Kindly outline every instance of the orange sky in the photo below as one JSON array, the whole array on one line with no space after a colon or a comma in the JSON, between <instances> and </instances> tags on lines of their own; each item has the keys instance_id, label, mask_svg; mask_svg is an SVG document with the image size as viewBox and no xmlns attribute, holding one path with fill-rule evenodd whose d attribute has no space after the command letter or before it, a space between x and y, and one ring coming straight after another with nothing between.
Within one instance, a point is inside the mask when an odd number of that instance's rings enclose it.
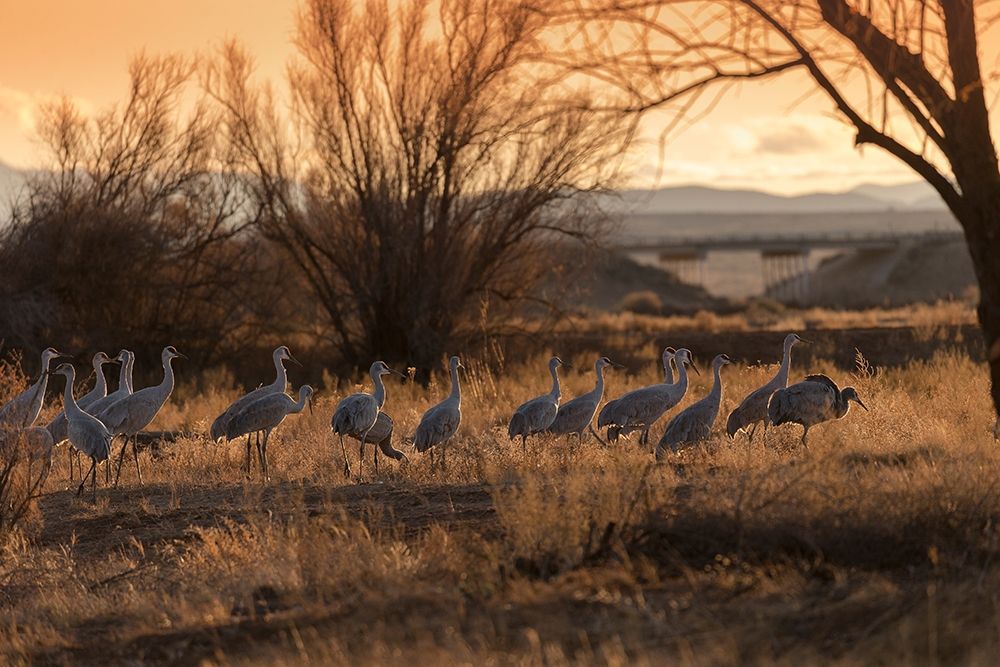
<instances>
[{"instance_id":1,"label":"orange sky","mask_svg":"<svg viewBox=\"0 0 1000 667\"><path fill-rule=\"evenodd\" d=\"M188 0L5 0L0 25L0 162L25 167L39 162L32 138L32 112L38 103L61 93L71 96L87 111L119 101L126 91L128 57L142 49L152 53L210 51L228 36L241 39L256 56L261 74L279 80L291 51L289 40L293 29L295 0ZM695 183L725 187L748 187L789 194L815 190L844 190L863 182L891 183L914 180L913 174L893 159L869 147L862 153L853 147L853 132L830 114L829 102L817 95L793 108L791 104L808 83L797 73L733 90L713 113L669 142L662 165L661 184ZM664 119L651 116L644 127L648 142L635 155L634 184L647 186L661 167L655 139Z\"/></svg>"}]
</instances>

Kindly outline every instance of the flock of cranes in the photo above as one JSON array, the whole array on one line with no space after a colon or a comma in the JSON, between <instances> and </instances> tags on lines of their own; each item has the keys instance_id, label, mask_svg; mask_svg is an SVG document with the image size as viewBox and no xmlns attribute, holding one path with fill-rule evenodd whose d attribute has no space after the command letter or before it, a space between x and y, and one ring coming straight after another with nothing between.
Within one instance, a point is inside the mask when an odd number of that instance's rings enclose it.
<instances>
[{"instance_id":1,"label":"flock of cranes","mask_svg":"<svg viewBox=\"0 0 1000 667\"><path fill-rule=\"evenodd\" d=\"M0 428L17 434L30 460L42 459L47 472L55 445L66 440L71 445L70 474L73 478L73 452L91 458L90 470L82 475L77 494L82 493L89 478L96 499L97 466L106 461L106 481L110 483L113 440L122 437L114 478L117 485L130 442L139 484L142 480L136 436L153 421L174 390L173 360L187 358L170 345L162 350L163 379L160 383L134 392L132 382L133 353L123 349L114 359L99 351L92 360L96 379L94 388L78 399L74 397L75 368L67 362L50 371L50 363L66 356L51 347L41 352L42 370L37 381L0 408ZM526 449L528 436L575 434L579 441L587 429L600 439L592 427L593 417L612 443L638 430L640 445L648 446L650 430L668 412L682 402L688 390L688 368L700 374L689 349L667 347L663 352L664 381L628 392L602 406L607 368L622 367L603 355L595 361L595 389L561 404L560 367L570 367L557 356L548 362L553 389L520 405L509 420L508 435ZM811 375L788 387L792 347L804 340L792 332L785 338L781 363L774 378L745 397L727 418L726 431L731 438L745 430L751 443L758 426L769 427L793 422L802 426L801 445L806 446L810 427L846 416L851 401L868 410L853 387L842 388L826 375ZM237 399L212 422L209 435L216 442L246 439L243 470L249 479L252 472L251 439L254 443L262 478L269 479L267 446L270 435L288 416L312 407L313 388L306 384L299 388L297 401L286 393L288 380L285 362L298 363L285 345L274 349L275 380ZM379 452L399 462L408 458L391 444L394 423L384 409L387 397L383 377L390 374L406 377L379 360L368 369L374 390L345 396L337 405L331 418L331 430L339 439L347 478L352 475L344 437L359 442L359 479L363 474L366 443L375 445L374 463L377 476ZM712 361L713 384L707 395L671 417L654 450L656 459L710 439L722 403L722 369L732 361L722 353ZM443 466L448 444L461 424L461 361L456 355L449 360L451 390L448 396L423 414L412 440L416 452L429 452L434 468L437 449ZM34 425L41 412L49 376L64 376L63 410L44 427ZM120 363L118 390L109 393L103 366Z\"/></svg>"}]
</instances>

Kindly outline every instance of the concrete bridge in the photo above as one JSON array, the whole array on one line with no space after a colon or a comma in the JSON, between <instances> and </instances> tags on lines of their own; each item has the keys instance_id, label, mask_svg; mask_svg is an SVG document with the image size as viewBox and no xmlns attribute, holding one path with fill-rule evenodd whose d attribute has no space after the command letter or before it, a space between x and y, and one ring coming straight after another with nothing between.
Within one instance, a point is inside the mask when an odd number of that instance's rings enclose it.
<instances>
[{"instance_id":1,"label":"concrete bridge","mask_svg":"<svg viewBox=\"0 0 1000 667\"><path fill-rule=\"evenodd\" d=\"M945 243L963 239L961 231L943 230L915 232L844 232L766 233L693 236L689 235L631 236L623 238L617 247L621 251L632 254L655 254L663 266L682 281L695 284L705 284L705 260L710 252L748 252L760 254L764 292L786 302L809 303L811 277L810 256L816 250L840 250L850 252L890 253L911 245Z\"/></svg>"}]
</instances>

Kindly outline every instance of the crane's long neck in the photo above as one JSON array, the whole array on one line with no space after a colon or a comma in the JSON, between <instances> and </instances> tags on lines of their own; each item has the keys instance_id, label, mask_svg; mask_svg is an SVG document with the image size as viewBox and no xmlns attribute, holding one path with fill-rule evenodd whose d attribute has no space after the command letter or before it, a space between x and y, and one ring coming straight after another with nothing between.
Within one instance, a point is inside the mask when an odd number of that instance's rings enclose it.
<instances>
[{"instance_id":1,"label":"crane's long neck","mask_svg":"<svg viewBox=\"0 0 1000 667\"><path fill-rule=\"evenodd\" d=\"M718 364L714 366L714 376L713 385L708 397L713 402L717 404L721 402L722 392L721 371L722 365Z\"/></svg>"},{"instance_id":2,"label":"crane's long neck","mask_svg":"<svg viewBox=\"0 0 1000 667\"><path fill-rule=\"evenodd\" d=\"M119 390L125 389L130 395L131 391L131 381L132 359L131 355L128 355L122 363L120 368L119 377Z\"/></svg>"},{"instance_id":3,"label":"crane's long neck","mask_svg":"<svg viewBox=\"0 0 1000 667\"><path fill-rule=\"evenodd\" d=\"M603 368L599 366L595 366L596 374L596 380L595 387L593 393L599 403L602 398L605 386Z\"/></svg>"},{"instance_id":4,"label":"crane's long neck","mask_svg":"<svg viewBox=\"0 0 1000 667\"><path fill-rule=\"evenodd\" d=\"M774 379L782 388L787 387L790 369L792 344L786 344L784 348L782 360L778 371Z\"/></svg>"},{"instance_id":5,"label":"crane's long neck","mask_svg":"<svg viewBox=\"0 0 1000 667\"><path fill-rule=\"evenodd\" d=\"M172 367L172 357L166 357L163 361L164 376L159 386L160 393L164 396L163 400L169 397L174 387L175 379Z\"/></svg>"},{"instance_id":6,"label":"crane's long neck","mask_svg":"<svg viewBox=\"0 0 1000 667\"><path fill-rule=\"evenodd\" d=\"M79 407L73 395L73 387L75 380L75 373L71 372L66 376L66 381L64 391L64 411L67 417L77 417L84 413Z\"/></svg>"},{"instance_id":7,"label":"crane's long neck","mask_svg":"<svg viewBox=\"0 0 1000 667\"><path fill-rule=\"evenodd\" d=\"M103 371L104 360L99 360L93 364L94 371L96 376L94 391L96 395L103 396L107 395L107 381Z\"/></svg>"},{"instance_id":8,"label":"crane's long neck","mask_svg":"<svg viewBox=\"0 0 1000 667\"><path fill-rule=\"evenodd\" d=\"M677 385L683 393L686 393L689 380L686 364L683 360L677 364L678 378Z\"/></svg>"},{"instance_id":9,"label":"crane's long neck","mask_svg":"<svg viewBox=\"0 0 1000 667\"><path fill-rule=\"evenodd\" d=\"M549 397L559 400L561 393L561 388L556 364L549 367L553 382Z\"/></svg>"},{"instance_id":10,"label":"crane's long neck","mask_svg":"<svg viewBox=\"0 0 1000 667\"><path fill-rule=\"evenodd\" d=\"M290 415L291 414L299 413L303 411L308 403L309 397L308 393L304 391L300 391L299 399L292 407L289 411Z\"/></svg>"},{"instance_id":11,"label":"crane's long neck","mask_svg":"<svg viewBox=\"0 0 1000 667\"><path fill-rule=\"evenodd\" d=\"M276 377L271 386L271 389L284 392L287 385L287 371L284 365L283 360L278 354L274 354L274 362L276 373Z\"/></svg>"},{"instance_id":12,"label":"crane's long neck","mask_svg":"<svg viewBox=\"0 0 1000 667\"><path fill-rule=\"evenodd\" d=\"M664 375L664 384L674 384L672 365L674 361L674 357L664 357L663 361Z\"/></svg>"},{"instance_id":13,"label":"crane's long neck","mask_svg":"<svg viewBox=\"0 0 1000 667\"><path fill-rule=\"evenodd\" d=\"M374 390L373 395L380 410L386 401L386 390L380 373L374 373L371 375L374 385Z\"/></svg>"},{"instance_id":14,"label":"crane's long neck","mask_svg":"<svg viewBox=\"0 0 1000 667\"><path fill-rule=\"evenodd\" d=\"M461 398L461 391L458 370L458 366L454 366L450 369L451 379L451 390L450 397L455 399L460 402Z\"/></svg>"}]
</instances>

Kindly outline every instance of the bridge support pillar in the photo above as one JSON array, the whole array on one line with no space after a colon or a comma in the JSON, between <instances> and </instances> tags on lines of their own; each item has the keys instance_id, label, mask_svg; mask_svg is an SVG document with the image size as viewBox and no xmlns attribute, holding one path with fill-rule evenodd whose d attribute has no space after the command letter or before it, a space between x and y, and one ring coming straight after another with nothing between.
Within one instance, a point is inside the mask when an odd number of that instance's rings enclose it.
<instances>
[{"instance_id":1,"label":"bridge support pillar","mask_svg":"<svg viewBox=\"0 0 1000 667\"><path fill-rule=\"evenodd\" d=\"M766 295L783 302L794 303L804 305L809 303L811 290L811 274L809 262L809 251L805 249L793 250L766 250L761 252L762 274Z\"/></svg>"},{"instance_id":2,"label":"bridge support pillar","mask_svg":"<svg viewBox=\"0 0 1000 667\"><path fill-rule=\"evenodd\" d=\"M670 273L681 282L704 286L705 266L708 253L702 252L661 252L659 256L660 263L666 271Z\"/></svg>"}]
</instances>

